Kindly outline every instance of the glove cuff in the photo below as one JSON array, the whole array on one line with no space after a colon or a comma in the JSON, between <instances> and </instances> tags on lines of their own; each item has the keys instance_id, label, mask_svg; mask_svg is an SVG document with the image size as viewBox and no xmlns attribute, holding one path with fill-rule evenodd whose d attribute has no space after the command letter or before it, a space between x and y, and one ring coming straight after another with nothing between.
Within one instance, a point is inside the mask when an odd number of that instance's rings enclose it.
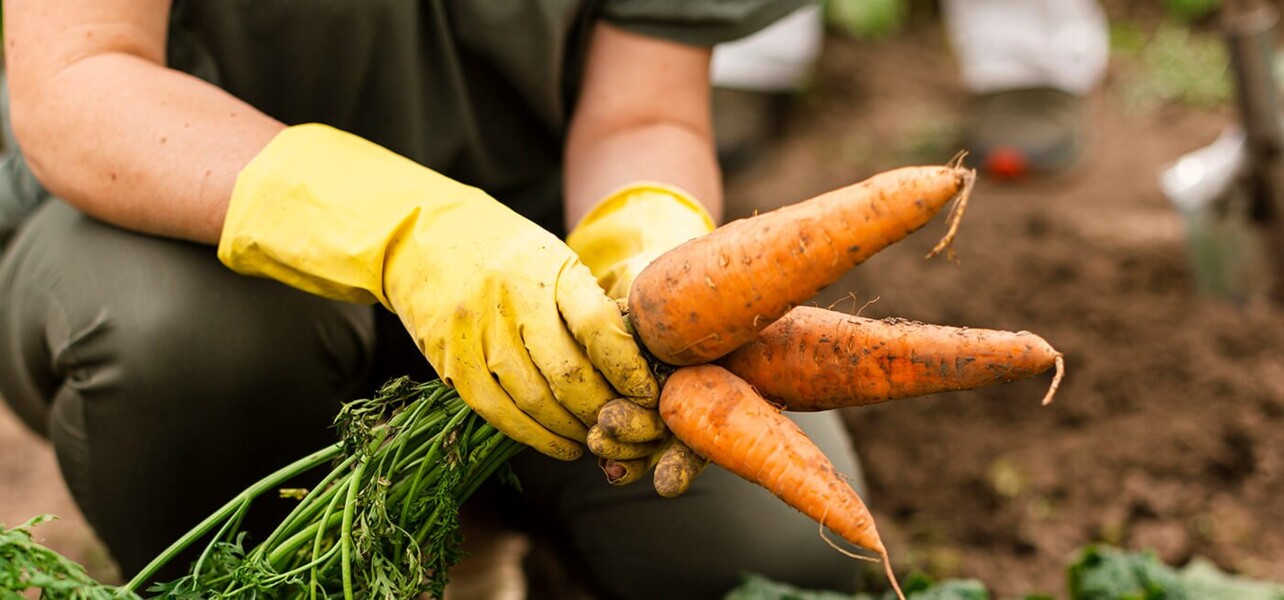
<instances>
[{"instance_id":1,"label":"glove cuff","mask_svg":"<svg viewBox=\"0 0 1284 600\"><path fill-rule=\"evenodd\" d=\"M363 138L318 123L286 127L239 173L228 207L218 246L219 260L238 273L271 278L311 293L336 300L391 305L384 292L383 273L392 245L407 234L424 210L448 210L487 198L480 190L461 184Z\"/></svg>"},{"instance_id":2,"label":"glove cuff","mask_svg":"<svg viewBox=\"0 0 1284 600\"><path fill-rule=\"evenodd\" d=\"M657 256L689 240L708 233L715 228L714 220L701 204L680 188L653 182L636 182L618 189L599 201L576 226L567 238L567 243L590 269L603 288L614 294L622 287L627 288L638 270Z\"/></svg>"}]
</instances>

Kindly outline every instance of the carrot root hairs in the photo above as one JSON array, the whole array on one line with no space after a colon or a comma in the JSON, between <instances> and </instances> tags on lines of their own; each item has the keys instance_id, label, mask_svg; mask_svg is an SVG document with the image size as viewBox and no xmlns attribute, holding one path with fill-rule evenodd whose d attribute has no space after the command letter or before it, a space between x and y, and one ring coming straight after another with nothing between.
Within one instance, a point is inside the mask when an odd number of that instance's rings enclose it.
<instances>
[{"instance_id":1,"label":"carrot root hairs","mask_svg":"<svg viewBox=\"0 0 1284 600\"><path fill-rule=\"evenodd\" d=\"M1065 363L1063 353L1058 353L1055 359L1055 366L1056 370L1052 381L1042 401L1042 405L1046 406L1050 404L1058 390L1061 382L1065 373Z\"/></svg>"}]
</instances>

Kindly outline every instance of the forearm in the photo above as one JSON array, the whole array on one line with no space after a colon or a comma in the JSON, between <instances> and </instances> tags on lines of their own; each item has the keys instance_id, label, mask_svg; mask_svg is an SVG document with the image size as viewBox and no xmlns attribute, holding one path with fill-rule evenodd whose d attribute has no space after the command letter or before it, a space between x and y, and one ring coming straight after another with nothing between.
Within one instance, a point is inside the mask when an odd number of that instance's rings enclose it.
<instances>
[{"instance_id":1,"label":"forearm","mask_svg":"<svg viewBox=\"0 0 1284 600\"><path fill-rule=\"evenodd\" d=\"M662 182L683 189L704 204L716 221L721 218L723 201L720 173L709 132L695 130L680 123L660 123L643 124L587 139L578 139L573 128L566 159L566 206L568 223L573 225L597 202L622 185L641 180Z\"/></svg>"},{"instance_id":2,"label":"forearm","mask_svg":"<svg viewBox=\"0 0 1284 600\"><path fill-rule=\"evenodd\" d=\"M705 205L716 220L722 213L721 179L715 152L710 111L709 50L641 36L602 23L595 27L578 102L568 130L565 159L565 197L567 226L572 229L584 214L609 193L626 184L648 179L682 188Z\"/></svg>"},{"instance_id":3,"label":"forearm","mask_svg":"<svg viewBox=\"0 0 1284 600\"><path fill-rule=\"evenodd\" d=\"M45 76L19 74L12 87L14 130L38 179L55 194L87 213L127 229L207 243L216 243L237 174L280 129L284 126L212 85L129 53L111 52L80 59Z\"/></svg>"}]
</instances>

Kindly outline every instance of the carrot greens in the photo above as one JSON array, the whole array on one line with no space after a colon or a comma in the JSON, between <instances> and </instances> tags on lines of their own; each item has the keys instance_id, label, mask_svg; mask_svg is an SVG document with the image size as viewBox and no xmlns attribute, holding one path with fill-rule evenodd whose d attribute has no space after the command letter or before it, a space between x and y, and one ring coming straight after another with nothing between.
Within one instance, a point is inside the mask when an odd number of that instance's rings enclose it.
<instances>
[{"instance_id":1,"label":"carrot greens","mask_svg":"<svg viewBox=\"0 0 1284 600\"><path fill-rule=\"evenodd\" d=\"M183 549L214 531L200 557L184 577L149 590L167 598L245 598L252 597L331 598L412 598L424 592L442 595L450 566L460 560L458 506L494 473L516 482L505 462L523 447L500 433L468 408L455 391L438 381L420 384L402 377L384 385L375 397L346 404L336 421L342 441L279 470L242 493L165 552L124 587L135 591ZM298 505L263 542L248 549L238 521L255 497L276 491L295 476L329 464L330 469L311 490L286 490L294 497L303 496Z\"/></svg>"},{"instance_id":2,"label":"carrot greens","mask_svg":"<svg viewBox=\"0 0 1284 600\"><path fill-rule=\"evenodd\" d=\"M80 565L35 542L30 529L55 518L49 515L41 515L11 529L0 527L0 598L19 598L15 592L31 590L40 592L42 598L75 598L81 600L111 600L123 598L136 598L134 594L94 581Z\"/></svg>"},{"instance_id":3,"label":"carrot greens","mask_svg":"<svg viewBox=\"0 0 1284 600\"><path fill-rule=\"evenodd\" d=\"M402 377L386 383L373 398L345 404L336 421L342 440L292 463L247 488L165 550L121 588L95 583L79 566L31 540L30 527L48 518L42 517L14 529L0 529L0 595L40 589L42 597L99 600L139 597L158 572L190 547L203 549L182 578L149 587L146 596L175 599L324 598L414 598L425 592L439 598L444 592L449 568L461 558L458 508L483 482L493 477L516 484L506 462L523 448L475 415L454 391L439 381L421 384ZM300 501L271 533L257 543L241 527L242 518L256 498L277 493ZM324 472L310 490L282 489L286 483L313 472Z\"/></svg>"}]
</instances>

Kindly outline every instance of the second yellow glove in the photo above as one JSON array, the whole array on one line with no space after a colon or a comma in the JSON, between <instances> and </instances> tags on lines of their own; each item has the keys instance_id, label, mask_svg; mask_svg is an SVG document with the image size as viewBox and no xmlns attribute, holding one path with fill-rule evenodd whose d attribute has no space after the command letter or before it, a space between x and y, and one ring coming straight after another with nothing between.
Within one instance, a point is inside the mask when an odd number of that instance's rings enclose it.
<instances>
[{"instance_id":1,"label":"second yellow glove","mask_svg":"<svg viewBox=\"0 0 1284 600\"><path fill-rule=\"evenodd\" d=\"M708 233L714 229L714 221L702 205L677 188L660 184L642 182L621 188L600 201L581 221L566 239L568 244L597 277L600 284L611 298L626 300L633 281L645 266L665 252L687 241ZM620 484L637 481L652 464L667 474L656 478L657 491L666 496L682 494L705 462L676 440L653 452L648 448L668 434L654 409L633 408L615 401L599 415L599 431L590 436L590 450L614 463L604 467L610 482ZM649 458L635 458L640 451L650 454Z\"/></svg>"},{"instance_id":2,"label":"second yellow glove","mask_svg":"<svg viewBox=\"0 0 1284 600\"><path fill-rule=\"evenodd\" d=\"M711 232L716 224L702 205L680 189L656 183L642 182L624 187L610 194L591 209L568 236L567 243L590 269L611 298L626 299L633 280L642 269L660 255L682 243Z\"/></svg>"}]
</instances>

